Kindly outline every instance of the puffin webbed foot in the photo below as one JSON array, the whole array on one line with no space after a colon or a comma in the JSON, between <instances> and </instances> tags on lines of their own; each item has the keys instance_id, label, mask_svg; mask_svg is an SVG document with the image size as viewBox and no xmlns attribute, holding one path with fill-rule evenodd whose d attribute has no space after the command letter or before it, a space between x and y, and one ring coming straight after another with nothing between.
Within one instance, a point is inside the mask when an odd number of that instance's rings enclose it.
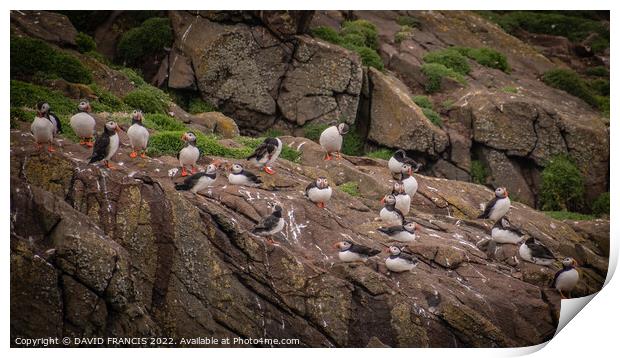
<instances>
[{"instance_id":1,"label":"puffin webbed foot","mask_svg":"<svg viewBox=\"0 0 620 358\"><path fill-rule=\"evenodd\" d=\"M140 157L144 159L148 158L146 154L146 151L143 151L140 156L142 156Z\"/></svg>"},{"instance_id":2,"label":"puffin webbed foot","mask_svg":"<svg viewBox=\"0 0 620 358\"><path fill-rule=\"evenodd\" d=\"M181 176L184 177L188 175L186 168L183 165L181 172Z\"/></svg>"},{"instance_id":3,"label":"puffin webbed foot","mask_svg":"<svg viewBox=\"0 0 620 358\"><path fill-rule=\"evenodd\" d=\"M94 145L94 140L91 136L91 138L88 138L88 139L85 143L87 147L92 148Z\"/></svg>"},{"instance_id":4,"label":"puffin webbed foot","mask_svg":"<svg viewBox=\"0 0 620 358\"><path fill-rule=\"evenodd\" d=\"M328 161L333 159L333 157L329 154L331 153L326 153L325 157L324 158L325 161Z\"/></svg>"},{"instance_id":5,"label":"puffin webbed foot","mask_svg":"<svg viewBox=\"0 0 620 358\"><path fill-rule=\"evenodd\" d=\"M137 153L136 151L132 151L129 156L132 158L136 158L137 157Z\"/></svg>"},{"instance_id":6,"label":"puffin webbed foot","mask_svg":"<svg viewBox=\"0 0 620 358\"><path fill-rule=\"evenodd\" d=\"M47 149L48 151L48 152L52 153L56 151L56 149L51 145L49 145Z\"/></svg>"},{"instance_id":7,"label":"puffin webbed foot","mask_svg":"<svg viewBox=\"0 0 620 358\"><path fill-rule=\"evenodd\" d=\"M104 163L105 167L111 170L117 169L107 160L104 160Z\"/></svg>"},{"instance_id":8,"label":"puffin webbed foot","mask_svg":"<svg viewBox=\"0 0 620 358\"><path fill-rule=\"evenodd\" d=\"M275 171L269 167L266 166L263 168L266 173L272 175L276 172Z\"/></svg>"}]
</instances>

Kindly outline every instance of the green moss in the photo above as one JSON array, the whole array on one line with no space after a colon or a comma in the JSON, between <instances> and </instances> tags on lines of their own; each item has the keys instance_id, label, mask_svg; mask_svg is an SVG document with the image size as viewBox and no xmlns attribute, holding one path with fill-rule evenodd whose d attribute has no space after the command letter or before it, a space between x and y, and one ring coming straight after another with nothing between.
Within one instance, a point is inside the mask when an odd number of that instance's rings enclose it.
<instances>
[{"instance_id":1,"label":"green moss","mask_svg":"<svg viewBox=\"0 0 620 358\"><path fill-rule=\"evenodd\" d=\"M381 58L378 53L374 50L368 47L362 46L358 46L351 44L344 44L343 46L348 49L355 52L359 55L364 66L373 67L381 71L385 68Z\"/></svg>"},{"instance_id":2,"label":"green moss","mask_svg":"<svg viewBox=\"0 0 620 358\"><path fill-rule=\"evenodd\" d=\"M439 127L443 127L443 123L441 117L438 113L431 109L426 108L422 108L422 111L427 118L435 125Z\"/></svg>"},{"instance_id":3,"label":"green moss","mask_svg":"<svg viewBox=\"0 0 620 358\"><path fill-rule=\"evenodd\" d=\"M355 197L359 197L360 193L358 185L356 182L347 182L338 186L339 189L343 192Z\"/></svg>"},{"instance_id":4,"label":"green moss","mask_svg":"<svg viewBox=\"0 0 620 358\"><path fill-rule=\"evenodd\" d=\"M395 34L395 39L393 40L397 43L399 43L413 36L413 29L412 27L407 25L403 25L399 31Z\"/></svg>"},{"instance_id":5,"label":"green moss","mask_svg":"<svg viewBox=\"0 0 620 358\"><path fill-rule=\"evenodd\" d=\"M454 103L454 101L449 99L445 99L447 100L442 101L441 105L444 110L448 110L451 109Z\"/></svg>"},{"instance_id":6,"label":"green moss","mask_svg":"<svg viewBox=\"0 0 620 358\"><path fill-rule=\"evenodd\" d=\"M215 106L199 97L194 97L189 100L188 107L188 112L193 114L216 111L217 109Z\"/></svg>"},{"instance_id":7,"label":"green moss","mask_svg":"<svg viewBox=\"0 0 620 358\"><path fill-rule=\"evenodd\" d=\"M575 212L565 211L544 211L545 214L550 217L557 220L567 220L582 221L593 220L596 218L592 215L589 215Z\"/></svg>"},{"instance_id":8,"label":"green moss","mask_svg":"<svg viewBox=\"0 0 620 358\"><path fill-rule=\"evenodd\" d=\"M441 90L441 82L444 77L448 77L453 79L461 83L465 84L466 82L462 75L447 67L441 64L437 63L426 63L422 65L421 69L427 80L427 82L425 85L425 89L428 93L432 93L437 92Z\"/></svg>"},{"instance_id":9,"label":"green moss","mask_svg":"<svg viewBox=\"0 0 620 358\"><path fill-rule=\"evenodd\" d=\"M515 87L509 86L505 86L507 87L503 87L501 90L506 93L512 93L516 94L518 93L518 89Z\"/></svg>"},{"instance_id":10,"label":"green moss","mask_svg":"<svg viewBox=\"0 0 620 358\"><path fill-rule=\"evenodd\" d=\"M610 84L609 80L605 79L595 79L590 81L590 87L595 91L597 95L602 96L609 96L610 94Z\"/></svg>"},{"instance_id":11,"label":"green moss","mask_svg":"<svg viewBox=\"0 0 620 358\"><path fill-rule=\"evenodd\" d=\"M65 114L74 113L78 105L59 92L40 86L15 80L11 80L10 85L10 104L14 107L26 107L35 110L37 102L44 101L48 103L53 111L58 114Z\"/></svg>"},{"instance_id":12,"label":"green moss","mask_svg":"<svg viewBox=\"0 0 620 358\"><path fill-rule=\"evenodd\" d=\"M417 95L412 97L412 99L416 105L417 105L422 108L433 109L433 105L428 96L421 95Z\"/></svg>"},{"instance_id":13,"label":"green moss","mask_svg":"<svg viewBox=\"0 0 620 358\"><path fill-rule=\"evenodd\" d=\"M393 153L393 151L389 149L385 148L374 151L369 152L365 155L371 158L374 158L388 160L392 157Z\"/></svg>"},{"instance_id":14,"label":"green moss","mask_svg":"<svg viewBox=\"0 0 620 358\"><path fill-rule=\"evenodd\" d=\"M593 66L595 67L590 67L585 70L585 73L590 76L603 77L608 78L610 74L609 70L606 67L602 66Z\"/></svg>"},{"instance_id":15,"label":"green moss","mask_svg":"<svg viewBox=\"0 0 620 358\"><path fill-rule=\"evenodd\" d=\"M121 68L119 71L125 75L135 86L139 87L145 85L146 85L146 83L141 75L133 69L128 68L124 67L126 68Z\"/></svg>"},{"instance_id":16,"label":"green moss","mask_svg":"<svg viewBox=\"0 0 620 358\"><path fill-rule=\"evenodd\" d=\"M402 26L407 26L413 28L420 28L421 25L419 20L414 17L410 16L399 16L396 20L397 23Z\"/></svg>"},{"instance_id":17,"label":"green moss","mask_svg":"<svg viewBox=\"0 0 620 358\"><path fill-rule=\"evenodd\" d=\"M471 180L475 183L484 185L488 176L488 171L481 161L477 160L472 160L471 163L470 172Z\"/></svg>"},{"instance_id":18,"label":"green moss","mask_svg":"<svg viewBox=\"0 0 620 358\"><path fill-rule=\"evenodd\" d=\"M567 69L555 69L547 72L543 75L543 81L548 85L562 90L583 100L594 107L598 107L599 104L593 92L586 82L574 71Z\"/></svg>"},{"instance_id":19,"label":"green moss","mask_svg":"<svg viewBox=\"0 0 620 358\"><path fill-rule=\"evenodd\" d=\"M321 134L325 129L329 127L329 125L325 124L312 123L308 123L303 127L303 131L304 137L305 137L313 141L318 142Z\"/></svg>"},{"instance_id":20,"label":"green moss","mask_svg":"<svg viewBox=\"0 0 620 358\"><path fill-rule=\"evenodd\" d=\"M284 135L284 134L281 130L272 128L263 133L262 136L263 137L279 137Z\"/></svg>"},{"instance_id":21,"label":"green moss","mask_svg":"<svg viewBox=\"0 0 620 358\"><path fill-rule=\"evenodd\" d=\"M35 117L36 113L33 111L28 111L22 108L12 107L10 109L10 115L11 119L16 119L14 120L25 122L29 122Z\"/></svg>"},{"instance_id":22,"label":"green moss","mask_svg":"<svg viewBox=\"0 0 620 358\"><path fill-rule=\"evenodd\" d=\"M471 70L467 58L455 49L450 48L447 49L432 51L426 54L422 59L427 63L440 64L462 75L467 75Z\"/></svg>"},{"instance_id":23,"label":"green moss","mask_svg":"<svg viewBox=\"0 0 620 358\"><path fill-rule=\"evenodd\" d=\"M81 53L85 53L96 50L96 43L92 37L80 31L76 37L76 42L78 50Z\"/></svg>"},{"instance_id":24,"label":"green moss","mask_svg":"<svg viewBox=\"0 0 620 358\"><path fill-rule=\"evenodd\" d=\"M343 141L341 153L352 156L362 156L364 153L363 146L364 148L364 140L358 133L355 126L351 126L350 131L344 136Z\"/></svg>"},{"instance_id":25,"label":"green moss","mask_svg":"<svg viewBox=\"0 0 620 358\"><path fill-rule=\"evenodd\" d=\"M146 113L167 113L167 111L171 101L170 97L164 92L150 85L143 85L128 93L123 100L128 105L136 109L140 109Z\"/></svg>"},{"instance_id":26,"label":"green moss","mask_svg":"<svg viewBox=\"0 0 620 358\"><path fill-rule=\"evenodd\" d=\"M90 87L98 98L90 101L93 111L98 112L116 112L127 111L131 108L120 99L109 91L105 90L98 86L94 84L90 85Z\"/></svg>"},{"instance_id":27,"label":"green moss","mask_svg":"<svg viewBox=\"0 0 620 358\"><path fill-rule=\"evenodd\" d=\"M30 78L38 73L43 73L47 76L58 78L62 78L69 82L78 83L90 83L92 80L92 76L89 70L76 58L57 49L52 47L40 40L27 37L18 37L12 36L10 46L10 68L11 78L16 79L23 79Z\"/></svg>"},{"instance_id":28,"label":"green moss","mask_svg":"<svg viewBox=\"0 0 620 358\"><path fill-rule=\"evenodd\" d=\"M584 180L582 174L574 163L566 156L561 155L553 158L545 168L542 173L541 177L542 179L539 196L539 203L542 210L549 211L566 211L579 209L583 205L584 185Z\"/></svg>"},{"instance_id":29,"label":"green moss","mask_svg":"<svg viewBox=\"0 0 620 358\"><path fill-rule=\"evenodd\" d=\"M495 50L486 47L480 48L454 47L454 49L463 55L477 62L481 65L492 68L498 69L504 72L508 72L510 69L505 55Z\"/></svg>"},{"instance_id":30,"label":"green moss","mask_svg":"<svg viewBox=\"0 0 620 358\"><path fill-rule=\"evenodd\" d=\"M341 36L345 36L349 34L357 34L365 38L364 45L374 50L378 49L378 36L376 26L371 22L367 20L355 20L353 21L345 21L342 25L341 33L340 31Z\"/></svg>"},{"instance_id":31,"label":"green moss","mask_svg":"<svg viewBox=\"0 0 620 358\"><path fill-rule=\"evenodd\" d=\"M153 114L146 114L144 119L144 123L146 127L158 130L165 131L182 131L186 130L186 126L182 123L174 118L168 115L164 114L155 113Z\"/></svg>"},{"instance_id":32,"label":"green moss","mask_svg":"<svg viewBox=\"0 0 620 358\"><path fill-rule=\"evenodd\" d=\"M342 41L340 35L337 31L330 27L324 26L319 26L311 29L311 34L315 37L331 43L338 44Z\"/></svg>"},{"instance_id":33,"label":"green moss","mask_svg":"<svg viewBox=\"0 0 620 358\"><path fill-rule=\"evenodd\" d=\"M161 52L167 47L171 45L173 38L172 30L169 18L150 18L137 27L133 28L122 35L117 46L117 52L119 60L131 66L137 65L147 57Z\"/></svg>"},{"instance_id":34,"label":"green moss","mask_svg":"<svg viewBox=\"0 0 620 358\"><path fill-rule=\"evenodd\" d=\"M610 193L608 192L604 192L606 193L603 193L593 202L592 207L592 213L600 217L601 216L609 216L610 214Z\"/></svg>"}]
</instances>

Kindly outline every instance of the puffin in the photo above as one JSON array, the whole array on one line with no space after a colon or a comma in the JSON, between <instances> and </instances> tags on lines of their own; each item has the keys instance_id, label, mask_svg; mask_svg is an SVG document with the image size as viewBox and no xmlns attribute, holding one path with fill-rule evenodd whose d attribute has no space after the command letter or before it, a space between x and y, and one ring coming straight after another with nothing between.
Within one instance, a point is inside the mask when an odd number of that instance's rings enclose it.
<instances>
[{"instance_id":1,"label":"puffin","mask_svg":"<svg viewBox=\"0 0 620 358\"><path fill-rule=\"evenodd\" d=\"M271 175L276 172L268 165L275 163L281 153L283 146L282 142L279 138L275 138L269 137L264 140L247 159L250 162L261 170L264 170L266 173Z\"/></svg>"},{"instance_id":2,"label":"puffin","mask_svg":"<svg viewBox=\"0 0 620 358\"><path fill-rule=\"evenodd\" d=\"M88 147L93 147L93 138L95 134L95 128L96 122L94 118L90 115L91 109L90 103L86 100L82 100L78 105L78 113L74 115L70 118L70 124L72 128L75 133L80 139L80 145L85 145Z\"/></svg>"},{"instance_id":3,"label":"puffin","mask_svg":"<svg viewBox=\"0 0 620 358\"><path fill-rule=\"evenodd\" d=\"M418 170L413 170L411 164L403 164L401 171L401 180L404 186L405 191L410 197L412 200L418 189L418 183L414 176L413 177L413 172Z\"/></svg>"},{"instance_id":4,"label":"puffin","mask_svg":"<svg viewBox=\"0 0 620 358\"><path fill-rule=\"evenodd\" d=\"M380 213L380 217L386 224L391 225L403 225L404 221L404 216L400 210L395 207L396 203L396 199L394 195L390 194L385 196L382 200L385 206L381 209Z\"/></svg>"},{"instance_id":5,"label":"puffin","mask_svg":"<svg viewBox=\"0 0 620 358\"><path fill-rule=\"evenodd\" d=\"M333 160L332 153L336 153L336 157L340 158L340 151L342 146L343 140L343 136L349 132L349 126L345 123L340 123L340 124L326 128L320 135L319 142L322 147L326 152L324 160Z\"/></svg>"},{"instance_id":6,"label":"puffin","mask_svg":"<svg viewBox=\"0 0 620 358\"><path fill-rule=\"evenodd\" d=\"M510 208L511 202L508 195L508 192L505 187L500 187L495 190L495 197L490 201L486 205L484 211L477 219L491 219L496 222L508 212Z\"/></svg>"},{"instance_id":7,"label":"puffin","mask_svg":"<svg viewBox=\"0 0 620 358\"><path fill-rule=\"evenodd\" d=\"M522 259L529 262L540 265L545 266L549 266L555 261L555 257L551 251L539 241L530 236L520 247L519 250L519 254Z\"/></svg>"},{"instance_id":8,"label":"puffin","mask_svg":"<svg viewBox=\"0 0 620 358\"><path fill-rule=\"evenodd\" d=\"M228 180L230 184L237 185L243 185L253 187L258 187L262 183L261 179L254 174L245 170L240 164L236 163L232 165L231 172L228 176Z\"/></svg>"},{"instance_id":9,"label":"puffin","mask_svg":"<svg viewBox=\"0 0 620 358\"><path fill-rule=\"evenodd\" d=\"M494 242L502 244L517 244L523 241L523 237L525 234L517 228L512 227L508 219L504 216L497 221L492 228L491 233L491 237Z\"/></svg>"},{"instance_id":10,"label":"puffin","mask_svg":"<svg viewBox=\"0 0 620 358\"><path fill-rule=\"evenodd\" d=\"M305 190L305 196L309 198L309 200L316 204L320 208L325 208L326 204L330 199L332 194L332 190L328 182L327 178L323 177L318 177L317 179L309 184L308 185Z\"/></svg>"},{"instance_id":11,"label":"puffin","mask_svg":"<svg viewBox=\"0 0 620 358\"><path fill-rule=\"evenodd\" d=\"M396 202L395 207L400 210L403 215L407 215L409 213L411 201L411 197L405 192L404 183L396 181L398 182L394 182L392 191L391 195L395 196Z\"/></svg>"},{"instance_id":12,"label":"puffin","mask_svg":"<svg viewBox=\"0 0 620 358\"><path fill-rule=\"evenodd\" d=\"M183 191L189 191L195 194L204 190L209 187L215 182L217 173L216 172L216 162L208 165L206 171L196 173L188 177L181 183L175 184L176 190Z\"/></svg>"},{"instance_id":13,"label":"puffin","mask_svg":"<svg viewBox=\"0 0 620 358\"><path fill-rule=\"evenodd\" d=\"M145 159L146 155L146 150L149 138L149 132L143 124L143 113L139 110L134 110L132 114L132 124L127 131L127 134L129 138L132 149L130 156L132 158L136 158L139 152L141 152L140 156Z\"/></svg>"},{"instance_id":14,"label":"puffin","mask_svg":"<svg viewBox=\"0 0 620 358\"><path fill-rule=\"evenodd\" d=\"M404 164L408 164L412 167L416 167L415 171L417 171L422 164L417 163L412 159L407 156L404 150L398 149L388 161L388 167L393 177L398 177L402 172L402 167Z\"/></svg>"},{"instance_id":15,"label":"puffin","mask_svg":"<svg viewBox=\"0 0 620 358\"><path fill-rule=\"evenodd\" d=\"M176 155L179 160L181 168L181 175L184 177L188 175L186 168L186 166L191 166L191 172L193 175L196 171L195 165L200 156L200 152L196 145L197 138L193 132L186 132L181 136L181 140L185 142L186 146L180 150L180 152Z\"/></svg>"},{"instance_id":16,"label":"puffin","mask_svg":"<svg viewBox=\"0 0 620 358\"><path fill-rule=\"evenodd\" d=\"M416 233L421 227L417 224L413 222L407 222L403 225L392 226L386 227L381 227L376 230L382 233L389 237L390 239L401 242L408 243L415 241L416 237Z\"/></svg>"},{"instance_id":17,"label":"puffin","mask_svg":"<svg viewBox=\"0 0 620 358\"><path fill-rule=\"evenodd\" d=\"M356 244L352 242L347 240L348 241L342 241L335 244L334 247L339 249L338 257L340 261L347 262L359 262L357 261L365 262L371 257L375 256L381 252L380 250L370 248L362 245Z\"/></svg>"},{"instance_id":18,"label":"puffin","mask_svg":"<svg viewBox=\"0 0 620 358\"><path fill-rule=\"evenodd\" d=\"M570 293L577 284L579 280L579 274L576 268L578 263L571 257L566 257L562 262L563 268L556 273L552 282L551 287L556 289L560 294L561 298L570 298ZM567 296L563 295L567 292Z\"/></svg>"},{"instance_id":19,"label":"puffin","mask_svg":"<svg viewBox=\"0 0 620 358\"><path fill-rule=\"evenodd\" d=\"M37 105L37 111L43 114L45 118L46 118L51 122L53 123L56 128L55 133L53 134L62 133L62 125L60 120L57 115L52 112L51 111L50 105L46 102L38 102Z\"/></svg>"},{"instance_id":20,"label":"puffin","mask_svg":"<svg viewBox=\"0 0 620 358\"><path fill-rule=\"evenodd\" d=\"M274 208L273 212L269 215L261 219L255 226L252 231L253 234L264 237L268 236L269 243L275 243L271 236L280 232L284 228L285 222L282 216L282 207L277 204Z\"/></svg>"},{"instance_id":21,"label":"puffin","mask_svg":"<svg viewBox=\"0 0 620 358\"><path fill-rule=\"evenodd\" d=\"M403 251L403 249L396 246L390 246L387 251L391 254L385 260L386 267L393 272L397 272L412 271L416 267L418 263L418 259L412 255Z\"/></svg>"},{"instance_id":22,"label":"puffin","mask_svg":"<svg viewBox=\"0 0 620 358\"><path fill-rule=\"evenodd\" d=\"M45 117L45 113L40 110L37 110L37 114L33 121L31 125L31 132L34 138L38 150L42 149L42 143L48 143L48 152L54 152L53 143L54 134L56 133L57 127L49 120Z\"/></svg>"},{"instance_id":23,"label":"puffin","mask_svg":"<svg viewBox=\"0 0 620 358\"><path fill-rule=\"evenodd\" d=\"M99 136L97 138L94 145L93 152L90 158L89 164L103 160L105 166L110 169L114 168L109 163L109 161L117 151L119 147L119 137L118 132L121 128L113 121L109 121L105 124L103 133Z\"/></svg>"}]
</instances>

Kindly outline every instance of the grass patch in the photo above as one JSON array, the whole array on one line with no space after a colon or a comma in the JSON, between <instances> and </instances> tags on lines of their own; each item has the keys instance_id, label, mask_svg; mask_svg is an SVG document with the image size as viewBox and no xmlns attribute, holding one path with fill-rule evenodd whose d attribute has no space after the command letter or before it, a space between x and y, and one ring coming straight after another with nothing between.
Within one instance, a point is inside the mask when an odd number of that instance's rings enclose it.
<instances>
[{"instance_id":1,"label":"grass patch","mask_svg":"<svg viewBox=\"0 0 620 358\"><path fill-rule=\"evenodd\" d=\"M484 185L488 176L488 171L487 169L480 160L471 160L470 174L472 182L479 184Z\"/></svg>"},{"instance_id":2,"label":"grass patch","mask_svg":"<svg viewBox=\"0 0 620 358\"><path fill-rule=\"evenodd\" d=\"M428 96L418 95L411 97L415 104L422 108L433 109L433 105Z\"/></svg>"},{"instance_id":3,"label":"grass patch","mask_svg":"<svg viewBox=\"0 0 620 358\"><path fill-rule=\"evenodd\" d=\"M425 85L425 90L429 93L433 93L437 92L441 90L441 82L444 77L448 77L453 79L463 84L466 84L464 77L459 73L441 64L437 63L426 63L422 65L421 69L427 80L427 82Z\"/></svg>"},{"instance_id":4,"label":"grass patch","mask_svg":"<svg viewBox=\"0 0 620 358\"><path fill-rule=\"evenodd\" d=\"M594 66L596 67L591 67L586 69L585 71L586 75L590 76L599 77L603 77L608 78L610 74L609 70L606 67L602 66Z\"/></svg>"},{"instance_id":5,"label":"grass patch","mask_svg":"<svg viewBox=\"0 0 620 358\"><path fill-rule=\"evenodd\" d=\"M364 146L364 140L357 132L355 126L351 126L349 131L343 138L341 153L353 156L360 156L364 154L363 148ZM327 128L331 125L323 124L317 124L311 123L305 125L303 128L304 137L305 137L318 143L321 133Z\"/></svg>"},{"instance_id":6,"label":"grass patch","mask_svg":"<svg viewBox=\"0 0 620 358\"><path fill-rule=\"evenodd\" d=\"M52 111L58 114L69 114L77 111L77 104L72 101L59 92L40 86L16 80L10 80L10 103L12 107L25 107L36 111L36 103L42 101L46 101L50 106Z\"/></svg>"},{"instance_id":7,"label":"grass patch","mask_svg":"<svg viewBox=\"0 0 620 358\"><path fill-rule=\"evenodd\" d=\"M217 111L217 108L212 104L198 97L194 97L189 100L188 108L188 112L192 114Z\"/></svg>"},{"instance_id":8,"label":"grass patch","mask_svg":"<svg viewBox=\"0 0 620 358\"><path fill-rule=\"evenodd\" d=\"M543 76L543 82L550 86L564 91L576 97L580 98L593 107L603 111L608 110L608 99L599 97L606 97L596 93L600 90L605 94L605 84L603 83L602 88L594 88L579 75L575 71L567 69L555 69L546 72ZM609 89L607 85L607 94Z\"/></svg>"},{"instance_id":9,"label":"grass patch","mask_svg":"<svg viewBox=\"0 0 620 358\"><path fill-rule=\"evenodd\" d=\"M338 187L341 191L350 195L354 197L359 197L360 193L358 185L356 182L347 182L338 186Z\"/></svg>"},{"instance_id":10,"label":"grass patch","mask_svg":"<svg viewBox=\"0 0 620 358\"><path fill-rule=\"evenodd\" d=\"M173 38L172 27L168 18L150 18L145 21L139 26L131 29L123 34L120 39L117 46L117 54L120 61L131 66L137 65L147 57L161 52L166 47L171 45Z\"/></svg>"},{"instance_id":11,"label":"grass patch","mask_svg":"<svg viewBox=\"0 0 620 358\"><path fill-rule=\"evenodd\" d=\"M471 69L468 62L467 57L466 57L454 48L449 48L447 49L432 51L424 55L423 59L425 63L432 64L440 64L453 71L461 75L466 75L470 73Z\"/></svg>"},{"instance_id":12,"label":"grass patch","mask_svg":"<svg viewBox=\"0 0 620 358\"><path fill-rule=\"evenodd\" d=\"M123 100L128 105L135 109L139 109L146 113L167 113L168 108L171 101L170 97L166 93L159 89L149 85L143 85L128 93Z\"/></svg>"},{"instance_id":13,"label":"grass patch","mask_svg":"<svg viewBox=\"0 0 620 358\"><path fill-rule=\"evenodd\" d=\"M78 50L81 53L85 53L89 52L97 50L96 49L96 43L92 37L82 32L79 32L76 37L76 42Z\"/></svg>"},{"instance_id":14,"label":"grass patch","mask_svg":"<svg viewBox=\"0 0 620 358\"><path fill-rule=\"evenodd\" d=\"M510 68L508 64L506 56L500 52L486 47L478 48L458 47L453 48L463 55L475 61L481 65L486 67L499 69L504 72L509 72Z\"/></svg>"},{"instance_id":15,"label":"grass patch","mask_svg":"<svg viewBox=\"0 0 620 358\"><path fill-rule=\"evenodd\" d=\"M426 117L435 125L442 128L443 123L440 115L435 111L432 103L427 96L418 95L412 97L412 100L419 106Z\"/></svg>"},{"instance_id":16,"label":"grass patch","mask_svg":"<svg viewBox=\"0 0 620 358\"><path fill-rule=\"evenodd\" d=\"M610 214L610 193L608 192L604 192L606 193L603 193L593 202L592 207L592 213L600 217L601 216L609 216Z\"/></svg>"},{"instance_id":17,"label":"grass patch","mask_svg":"<svg viewBox=\"0 0 620 358\"><path fill-rule=\"evenodd\" d=\"M326 124L310 123L303 126L303 131L304 137L305 137L313 141L318 142L321 134L325 129L329 127L330 126Z\"/></svg>"},{"instance_id":18,"label":"grass patch","mask_svg":"<svg viewBox=\"0 0 620 358\"><path fill-rule=\"evenodd\" d=\"M395 35L395 39L394 39L396 43L399 43L407 39L412 37L413 33L413 29L412 27L407 25L403 25L400 29Z\"/></svg>"},{"instance_id":19,"label":"grass patch","mask_svg":"<svg viewBox=\"0 0 620 358\"><path fill-rule=\"evenodd\" d=\"M501 89L502 92L509 93L517 94L518 93L518 89L515 87L510 86L506 86Z\"/></svg>"},{"instance_id":20,"label":"grass patch","mask_svg":"<svg viewBox=\"0 0 620 358\"><path fill-rule=\"evenodd\" d=\"M451 109L454 104L454 101L449 99L445 99L447 100L442 101L441 106L444 110L448 110Z\"/></svg>"},{"instance_id":21,"label":"grass patch","mask_svg":"<svg viewBox=\"0 0 620 358\"><path fill-rule=\"evenodd\" d=\"M272 128L268 130L264 132L263 131L262 137L274 137L272 138L283 136L284 134L281 130Z\"/></svg>"},{"instance_id":22,"label":"grass patch","mask_svg":"<svg viewBox=\"0 0 620 358\"><path fill-rule=\"evenodd\" d=\"M55 78L61 78L74 83L82 83L87 84L92 82L92 76L90 71L75 57L50 46L46 43L40 40L27 37L18 37L12 36L10 42L10 74L12 79L24 79L31 78L39 73L43 73L46 77Z\"/></svg>"},{"instance_id":23,"label":"grass patch","mask_svg":"<svg viewBox=\"0 0 620 358\"><path fill-rule=\"evenodd\" d=\"M364 66L373 67L383 71L384 65L379 55L376 50L378 47L378 37L375 25L366 20L357 20L353 21L345 21L340 32L328 27L320 26L312 29L311 32L313 36L328 42L341 46L357 53L360 57Z\"/></svg>"},{"instance_id":24,"label":"grass patch","mask_svg":"<svg viewBox=\"0 0 620 358\"><path fill-rule=\"evenodd\" d=\"M579 221L594 220L596 217L592 215L584 214L575 212L565 211L544 211L545 214L550 217L557 220L570 220Z\"/></svg>"},{"instance_id":25,"label":"grass patch","mask_svg":"<svg viewBox=\"0 0 620 358\"><path fill-rule=\"evenodd\" d=\"M164 114L154 113L156 114L146 114L144 117L144 123L146 127L162 131L184 131L187 129L185 125L174 118Z\"/></svg>"},{"instance_id":26,"label":"grass patch","mask_svg":"<svg viewBox=\"0 0 620 358\"><path fill-rule=\"evenodd\" d=\"M583 175L574 163L566 155L560 155L551 159L548 164L542 172L542 180L539 197L540 205L541 209L547 211L573 211L578 209L583 205L584 185Z\"/></svg>"},{"instance_id":27,"label":"grass patch","mask_svg":"<svg viewBox=\"0 0 620 358\"><path fill-rule=\"evenodd\" d=\"M126 68L121 68L119 71L125 75L135 86L139 87L145 85L146 85L146 83L141 75L133 69L128 68L124 67Z\"/></svg>"},{"instance_id":28,"label":"grass patch","mask_svg":"<svg viewBox=\"0 0 620 358\"><path fill-rule=\"evenodd\" d=\"M412 28L418 28L422 27L420 22L417 18L410 16L399 16L396 20L397 23L402 26L408 26Z\"/></svg>"},{"instance_id":29,"label":"grass patch","mask_svg":"<svg viewBox=\"0 0 620 358\"><path fill-rule=\"evenodd\" d=\"M90 85L90 87L93 91L98 99L90 101L93 111L98 112L118 112L127 111L132 109L127 105L119 98L113 94L111 92L101 88L95 84Z\"/></svg>"},{"instance_id":30,"label":"grass patch","mask_svg":"<svg viewBox=\"0 0 620 358\"><path fill-rule=\"evenodd\" d=\"M367 153L366 156L372 158L388 160L392 157L393 153L393 151L389 149L385 148L373 151Z\"/></svg>"}]
</instances>

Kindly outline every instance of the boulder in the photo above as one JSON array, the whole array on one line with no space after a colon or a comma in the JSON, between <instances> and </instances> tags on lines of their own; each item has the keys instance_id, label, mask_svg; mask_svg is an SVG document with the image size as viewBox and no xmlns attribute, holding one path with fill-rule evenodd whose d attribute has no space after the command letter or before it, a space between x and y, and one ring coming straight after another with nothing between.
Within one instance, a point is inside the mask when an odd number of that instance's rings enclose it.
<instances>
[{"instance_id":1,"label":"boulder","mask_svg":"<svg viewBox=\"0 0 620 358\"><path fill-rule=\"evenodd\" d=\"M526 180L519 166L514 160L510 158L503 152L494 149L483 147L480 152L480 157L486 167L489 168L490 174L489 182L494 188L502 186L507 188L512 199L523 203L534 208L536 203L536 197L532 191L532 187Z\"/></svg>"},{"instance_id":2,"label":"boulder","mask_svg":"<svg viewBox=\"0 0 620 358\"><path fill-rule=\"evenodd\" d=\"M20 35L24 35L37 38L61 46L76 46L75 40L78 32L77 31L66 16L61 14L46 11L10 10L11 30L11 34Z\"/></svg>"},{"instance_id":3,"label":"boulder","mask_svg":"<svg viewBox=\"0 0 620 358\"><path fill-rule=\"evenodd\" d=\"M200 113L191 115L191 124L196 124L205 127L209 132L220 136L223 138L233 138L239 136L239 130L234 120L219 112L208 112L204 113Z\"/></svg>"},{"instance_id":4,"label":"boulder","mask_svg":"<svg viewBox=\"0 0 620 358\"><path fill-rule=\"evenodd\" d=\"M258 11L255 11L262 22L269 30L277 35L281 40L291 40L295 35L302 34L307 32L315 12L314 10L262 10Z\"/></svg>"},{"instance_id":5,"label":"boulder","mask_svg":"<svg viewBox=\"0 0 620 358\"><path fill-rule=\"evenodd\" d=\"M369 110L370 116L368 139L378 144L389 147L395 147L418 152L432 156L436 156L448 147L448 138L445 132L430 122L425 116L420 108L412 101L411 96L406 86L396 78L388 74L384 74L373 68L369 68L368 75L371 101Z\"/></svg>"}]
</instances>

